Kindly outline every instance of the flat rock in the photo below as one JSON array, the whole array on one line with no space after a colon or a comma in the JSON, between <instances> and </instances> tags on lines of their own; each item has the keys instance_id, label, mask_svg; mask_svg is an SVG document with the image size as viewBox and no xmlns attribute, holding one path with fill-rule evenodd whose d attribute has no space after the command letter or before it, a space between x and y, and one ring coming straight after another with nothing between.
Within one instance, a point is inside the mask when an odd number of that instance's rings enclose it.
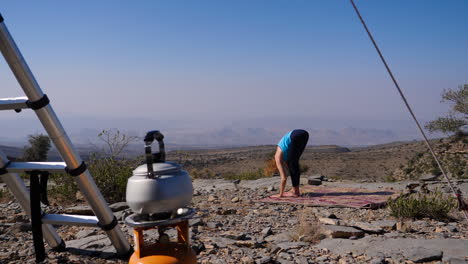
<instances>
[{"instance_id":1,"label":"flat rock","mask_svg":"<svg viewBox=\"0 0 468 264\"><path fill-rule=\"evenodd\" d=\"M261 258L256 260L255 261L256 264L268 264L273 262L271 257L269 256L265 256Z\"/></svg>"},{"instance_id":2,"label":"flat rock","mask_svg":"<svg viewBox=\"0 0 468 264\"><path fill-rule=\"evenodd\" d=\"M241 258L241 263L244 264L254 264L255 262L253 258L249 256L245 256Z\"/></svg>"},{"instance_id":3,"label":"flat rock","mask_svg":"<svg viewBox=\"0 0 468 264\"><path fill-rule=\"evenodd\" d=\"M443 239L439 238L435 239L409 238L389 238L381 237L367 236L358 240L338 239L325 239L315 246L318 248L326 248L336 254L346 254L347 252L351 252L355 255L360 255L365 254L369 256L375 256L375 253L378 252L388 257L399 258L398 254L408 255L418 248L424 248L434 252L439 251L443 251L442 261L448 261L452 258L459 259L464 259L467 253L468 244L468 240L464 239Z\"/></svg>"},{"instance_id":4,"label":"flat rock","mask_svg":"<svg viewBox=\"0 0 468 264\"><path fill-rule=\"evenodd\" d=\"M448 261L449 264L464 264L468 263L468 261L465 261L465 259L457 258L450 258Z\"/></svg>"},{"instance_id":5,"label":"flat rock","mask_svg":"<svg viewBox=\"0 0 468 264\"><path fill-rule=\"evenodd\" d=\"M218 199L218 197L213 195L210 195L207 200L208 202L212 202Z\"/></svg>"},{"instance_id":6,"label":"flat rock","mask_svg":"<svg viewBox=\"0 0 468 264\"><path fill-rule=\"evenodd\" d=\"M291 240L290 238L290 234L287 232L283 232L278 234L269 236L264 239L268 242L277 243L286 242Z\"/></svg>"},{"instance_id":7,"label":"flat rock","mask_svg":"<svg viewBox=\"0 0 468 264\"><path fill-rule=\"evenodd\" d=\"M281 249L285 251L287 251L291 249L295 249L304 247L310 244L303 242L281 242L283 243L278 243L277 246Z\"/></svg>"},{"instance_id":8,"label":"flat rock","mask_svg":"<svg viewBox=\"0 0 468 264\"><path fill-rule=\"evenodd\" d=\"M107 247L111 246L111 243L107 236L107 235L100 234L98 235L88 236L84 238L75 240L66 241L67 248L87 249L96 250L100 250Z\"/></svg>"},{"instance_id":9,"label":"flat rock","mask_svg":"<svg viewBox=\"0 0 468 264\"><path fill-rule=\"evenodd\" d=\"M203 218L193 218L189 220L190 227L191 226L203 226L205 224L203 220L201 219Z\"/></svg>"},{"instance_id":10,"label":"flat rock","mask_svg":"<svg viewBox=\"0 0 468 264\"><path fill-rule=\"evenodd\" d=\"M290 254L283 252L282 252L278 254L278 258L281 259L288 260L292 260L293 258Z\"/></svg>"},{"instance_id":11,"label":"flat rock","mask_svg":"<svg viewBox=\"0 0 468 264\"><path fill-rule=\"evenodd\" d=\"M370 264L382 264L386 263L384 258L382 257L377 257L372 259L371 258Z\"/></svg>"},{"instance_id":12,"label":"flat rock","mask_svg":"<svg viewBox=\"0 0 468 264\"><path fill-rule=\"evenodd\" d=\"M64 210L64 213L67 214L84 215L95 215L90 207L91 206L83 205L78 205L80 206L69 207Z\"/></svg>"},{"instance_id":13,"label":"flat rock","mask_svg":"<svg viewBox=\"0 0 468 264\"><path fill-rule=\"evenodd\" d=\"M224 248L230 246L230 245L234 245L236 242L237 241L232 239L221 237L212 237L214 238L210 238L210 241L218 247L220 248Z\"/></svg>"},{"instance_id":14,"label":"flat rock","mask_svg":"<svg viewBox=\"0 0 468 264\"><path fill-rule=\"evenodd\" d=\"M236 232L238 231L229 230L228 231L222 232L220 235L227 238L237 240L242 240L246 238L246 235L244 233Z\"/></svg>"},{"instance_id":15,"label":"flat rock","mask_svg":"<svg viewBox=\"0 0 468 264\"><path fill-rule=\"evenodd\" d=\"M85 228L87 229L83 229L76 233L75 237L78 239L81 239L92 235L96 235L97 233L97 229L89 228Z\"/></svg>"},{"instance_id":16,"label":"flat rock","mask_svg":"<svg viewBox=\"0 0 468 264\"><path fill-rule=\"evenodd\" d=\"M446 227L447 231L452 232L458 232L458 231L457 227L452 225L449 225Z\"/></svg>"},{"instance_id":17,"label":"flat rock","mask_svg":"<svg viewBox=\"0 0 468 264\"><path fill-rule=\"evenodd\" d=\"M380 221L376 221L372 222L373 225L387 231L395 230L397 222L392 220L378 220Z\"/></svg>"},{"instance_id":18,"label":"flat rock","mask_svg":"<svg viewBox=\"0 0 468 264\"><path fill-rule=\"evenodd\" d=\"M360 237L364 236L364 232L361 230L351 227L345 226L329 225L325 225L324 227L325 231L330 237L335 238L349 238L354 236L356 237Z\"/></svg>"},{"instance_id":19,"label":"flat rock","mask_svg":"<svg viewBox=\"0 0 468 264\"><path fill-rule=\"evenodd\" d=\"M441 250L432 250L421 247L420 247L410 250L409 250L404 254L407 259L412 261L416 263L420 263L425 262L440 260L442 259L443 253Z\"/></svg>"},{"instance_id":20,"label":"flat rock","mask_svg":"<svg viewBox=\"0 0 468 264\"><path fill-rule=\"evenodd\" d=\"M242 241L241 239L241 241L237 241L233 244L236 246L240 247L257 248L261 247L261 244L251 240Z\"/></svg>"},{"instance_id":21,"label":"flat rock","mask_svg":"<svg viewBox=\"0 0 468 264\"><path fill-rule=\"evenodd\" d=\"M380 234L384 232L384 231L381 227L374 224L372 224L364 222L351 222L346 224L360 229L367 233L374 234Z\"/></svg>"},{"instance_id":22,"label":"flat rock","mask_svg":"<svg viewBox=\"0 0 468 264\"><path fill-rule=\"evenodd\" d=\"M324 224L331 225L340 225L340 221L338 219L322 217L317 219L319 220L318 221Z\"/></svg>"},{"instance_id":23,"label":"flat rock","mask_svg":"<svg viewBox=\"0 0 468 264\"><path fill-rule=\"evenodd\" d=\"M222 224L218 222L209 222L205 225L209 228L214 229L218 227L222 227Z\"/></svg>"},{"instance_id":24,"label":"flat rock","mask_svg":"<svg viewBox=\"0 0 468 264\"><path fill-rule=\"evenodd\" d=\"M431 174L424 174L426 175L422 175L419 179L421 181L433 181L438 180L439 176L438 176Z\"/></svg>"},{"instance_id":25,"label":"flat rock","mask_svg":"<svg viewBox=\"0 0 468 264\"><path fill-rule=\"evenodd\" d=\"M112 204L109 206L112 211L115 212L121 211L129 208L129 207L126 202L118 202L113 204Z\"/></svg>"}]
</instances>

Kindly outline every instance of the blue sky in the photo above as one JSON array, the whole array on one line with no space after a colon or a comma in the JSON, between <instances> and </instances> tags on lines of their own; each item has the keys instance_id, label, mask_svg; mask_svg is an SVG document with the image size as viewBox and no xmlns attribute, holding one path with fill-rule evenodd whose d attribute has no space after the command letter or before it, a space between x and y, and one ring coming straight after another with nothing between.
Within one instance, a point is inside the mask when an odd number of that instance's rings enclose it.
<instances>
[{"instance_id":1,"label":"blue sky","mask_svg":"<svg viewBox=\"0 0 468 264\"><path fill-rule=\"evenodd\" d=\"M226 120L260 118L266 117L281 120L293 117L305 117L311 120L333 120L353 125L354 120L372 128L374 120L409 120L409 116L348 1L329 0L317 1L44 1L2 1L0 10L10 31L43 89L51 98L55 110L61 116L113 118L125 117L188 120ZM400 0L384 1L356 0L357 4L418 116L424 120L430 120L446 112L448 107L439 103L441 91L468 82L468 21L466 17L468 1L462 0L442 1L406 1ZM0 74L2 97L21 96L22 94L4 61L0 58Z\"/></svg>"}]
</instances>

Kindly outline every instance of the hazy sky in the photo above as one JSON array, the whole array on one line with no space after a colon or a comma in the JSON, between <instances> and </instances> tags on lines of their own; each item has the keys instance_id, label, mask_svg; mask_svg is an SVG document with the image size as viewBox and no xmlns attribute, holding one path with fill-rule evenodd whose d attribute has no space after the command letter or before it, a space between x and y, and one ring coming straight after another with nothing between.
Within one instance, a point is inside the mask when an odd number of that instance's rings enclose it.
<instances>
[{"instance_id":1,"label":"hazy sky","mask_svg":"<svg viewBox=\"0 0 468 264\"><path fill-rule=\"evenodd\" d=\"M129 117L185 120L236 119L266 117L284 119L290 116L315 118L323 120L408 120L408 115L387 74L349 2L344 0L302 1L55 1L46 0L36 1L6 0L0 4L0 10L10 31L44 91L51 99L53 107L60 116L81 116L110 118ZM439 103L442 90L468 82L468 22L466 18L468 0L437 1L376 0L356 0L357 4L418 116L426 120L432 119L445 112L448 107ZM2 57L0 61L0 87L3 98L23 95Z\"/></svg>"}]
</instances>

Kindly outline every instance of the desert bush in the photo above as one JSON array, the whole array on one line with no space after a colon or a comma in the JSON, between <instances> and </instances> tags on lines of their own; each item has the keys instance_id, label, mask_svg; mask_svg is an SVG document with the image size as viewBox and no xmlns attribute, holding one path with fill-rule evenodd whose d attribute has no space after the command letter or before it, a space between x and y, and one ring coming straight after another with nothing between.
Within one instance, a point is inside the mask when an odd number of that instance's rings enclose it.
<instances>
[{"instance_id":1,"label":"desert bush","mask_svg":"<svg viewBox=\"0 0 468 264\"><path fill-rule=\"evenodd\" d=\"M448 213L457 206L456 200L452 197L446 195L439 191L437 191L427 194L417 193L419 194L413 194L393 200L389 199L387 203L391 215L398 218L411 218L418 219L427 217L438 220L443 220L448 218Z\"/></svg>"},{"instance_id":2,"label":"desert bush","mask_svg":"<svg viewBox=\"0 0 468 264\"><path fill-rule=\"evenodd\" d=\"M125 158L122 154L125 148L136 137L131 137L124 134L117 130L103 130L98 136L100 140L104 141L107 148L98 152L92 153L87 161L88 169L106 201L111 203L125 200L126 183L133 171L138 165L142 163L142 158L129 159ZM50 177L53 182L50 192L52 198L68 201L75 201L78 189L74 178L63 174L54 174Z\"/></svg>"},{"instance_id":3,"label":"desert bush","mask_svg":"<svg viewBox=\"0 0 468 264\"><path fill-rule=\"evenodd\" d=\"M308 171L310 167L307 165L301 163L300 162L299 167L301 174L306 172Z\"/></svg>"},{"instance_id":4,"label":"desert bush","mask_svg":"<svg viewBox=\"0 0 468 264\"><path fill-rule=\"evenodd\" d=\"M51 174L49 180L54 183L50 185L50 191L48 192L48 196L56 200L68 202L73 202L76 198L76 194L78 190L74 177L70 177L70 175L64 174Z\"/></svg>"},{"instance_id":5,"label":"desert bush","mask_svg":"<svg viewBox=\"0 0 468 264\"><path fill-rule=\"evenodd\" d=\"M433 145L436 153L438 153L438 157L443 167L448 174L451 174L454 178L463 179L468 179L468 162L465 151L468 147L468 144L459 138L455 137L447 137ZM419 152L415 153L414 157L408 160L407 163L394 172L394 177L400 180L405 179L418 179L421 175L429 173L437 176L442 174L442 172L434 159L427 150L426 152Z\"/></svg>"},{"instance_id":6,"label":"desert bush","mask_svg":"<svg viewBox=\"0 0 468 264\"><path fill-rule=\"evenodd\" d=\"M398 180L391 174L387 174L384 179L385 182L395 182Z\"/></svg>"},{"instance_id":7,"label":"desert bush","mask_svg":"<svg viewBox=\"0 0 468 264\"><path fill-rule=\"evenodd\" d=\"M26 161L46 161L48 152L50 150L51 146L50 138L48 136L41 134L36 134L34 135L28 135L28 140L29 146L25 147L24 150L23 159Z\"/></svg>"},{"instance_id":8,"label":"desert bush","mask_svg":"<svg viewBox=\"0 0 468 264\"><path fill-rule=\"evenodd\" d=\"M114 202L124 201L125 199L126 184L128 179L132 174L133 169L138 166L139 160L135 160L117 159L109 157L104 157L97 154L92 154L90 160L87 161L88 169L92 176L96 184L107 202L113 203ZM58 200L71 202L75 200L78 189L74 178L64 174L53 174L49 177L53 183L50 189L50 197Z\"/></svg>"},{"instance_id":9,"label":"desert bush","mask_svg":"<svg viewBox=\"0 0 468 264\"><path fill-rule=\"evenodd\" d=\"M194 168L189 171L190 176L194 179L213 179L217 176L215 172L210 169L207 168L199 169Z\"/></svg>"},{"instance_id":10,"label":"desert bush","mask_svg":"<svg viewBox=\"0 0 468 264\"><path fill-rule=\"evenodd\" d=\"M225 179L230 180L234 180L238 179L243 180L252 180L259 179L264 177L264 173L262 169L258 169L254 171L243 172L237 173L229 173L224 176Z\"/></svg>"},{"instance_id":11,"label":"desert bush","mask_svg":"<svg viewBox=\"0 0 468 264\"><path fill-rule=\"evenodd\" d=\"M99 152L105 153L113 159L115 159L122 156L126 147L133 141L137 140L137 136L130 136L126 134L121 132L117 129L103 129L98 135L98 139L104 143L104 148Z\"/></svg>"},{"instance_id":12,"label":"desert bush","mask_svg":"<svg viewBox=\"0 0 468 264\"><path fill-rule=\"evenodd\" d=\"M439 131L448 134L452 134L457 132L462 127L468 125L468 84L459 85L458 89L449 89L445 90L442 94L442 102L447 102L451 104L451 109L447 116L443 117L439 117L438 119L428 122L424 127L431 132Z\"/></svg>"},{"instance_id":13,"label":"desert bush","mask_svg":"<svg viewBox=\"0 0 468 264\"><path fill-rule=\"evenodd\" d=\"M122 159L118 159L111 157L103 157L98 154L93 154L88 162L88 168L98 186L107 202L115 202L124 201L127 181L132 174L133 170L140 164L140 160Z\"/></svg>"}]
</instances>

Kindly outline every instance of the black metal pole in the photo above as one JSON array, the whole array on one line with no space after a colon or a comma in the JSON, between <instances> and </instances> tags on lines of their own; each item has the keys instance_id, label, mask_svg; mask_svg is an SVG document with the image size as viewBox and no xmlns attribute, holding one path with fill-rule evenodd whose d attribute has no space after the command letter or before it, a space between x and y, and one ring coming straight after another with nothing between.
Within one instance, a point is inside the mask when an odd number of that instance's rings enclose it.
<instances>
[{"instance_id":1,"label":"black metal pole","mask_svg":"<svg viewBox=\"0 0 468 264\"><path fill-rule=\"evenodd\" d=\"M40 187L39 176L40 172L34 171L30 173L30 198L31 218L31 222L34 248L36 257L36 264L45 260L45 250L43 238L42 227L42 220L40 201Z\"/></svg>"}]
</instances>

